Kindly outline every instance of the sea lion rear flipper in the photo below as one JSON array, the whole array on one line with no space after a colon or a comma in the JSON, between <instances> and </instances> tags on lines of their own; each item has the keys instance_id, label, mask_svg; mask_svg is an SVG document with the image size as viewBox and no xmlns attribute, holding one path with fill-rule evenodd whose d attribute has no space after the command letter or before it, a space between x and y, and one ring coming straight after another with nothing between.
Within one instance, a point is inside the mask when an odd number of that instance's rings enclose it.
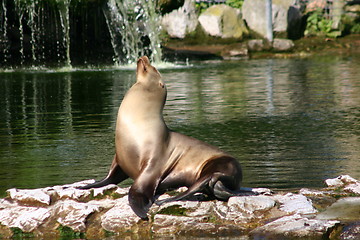
<instances>
[{"instance_id":1,"label":"sea lion rear flipper","mask_svg":"<svg viewBox=\"0 0 360 240\"><path fill-rule=\"evenodd\" d=\"M117 184L124 180L128 178L128 175L124 173L124 172L121 168L117 163L117 158L115 153L115 155L113 161L108 174L103 180L99 181L97 181L94 183L86 185L87 186L80 187L77 189L84 189L97 188L105 186L111 184Z\"/></svg>"},{"instance_id":2,"label":"sea lion rear flipper","mask_svg":"<svg viewBox=\"0 0 360 240\"><path fill-rule=\"evenodd\" d=\"M157 206L158 205L161 205L167 202L176 201L182 200L183 199L196 193L201 192L204 190L210 181L211 179L211 177L207 177L207 178L200 179L191 186L184 192L177 195L177 196L161 200L156 201Z\"/></svg>"}]
</instances>

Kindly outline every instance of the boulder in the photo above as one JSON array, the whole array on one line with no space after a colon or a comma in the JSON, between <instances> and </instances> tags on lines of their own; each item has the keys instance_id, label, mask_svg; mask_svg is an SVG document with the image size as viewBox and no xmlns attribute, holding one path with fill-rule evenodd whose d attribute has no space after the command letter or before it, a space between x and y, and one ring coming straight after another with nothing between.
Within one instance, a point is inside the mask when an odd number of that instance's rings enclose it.
<instances>
[{"instance_id":1,"label":"boulder","mask_svg":"<svg viewBox=\"0 0 360 240\"><path fill-rule=\"evenodd\" d=\"M0 210L0 222L1 224L10 228L18 228L24 232L31 232L44 223L45 220L51 216L50 210L46 208L38 207L34 207L17 206L10 208L5 208Z\"/></svg>"},{"instance_id":2,"label":"boulder","mask_svg":"<svg viewBox=\"0 0 360 240\"><path fill-rule=\"evenodd\" d=\"M10 198L18 202L30 204L41 204L50 205L50 196L45 193L42 189L36 189L24 190L20 191L14 188L12 189L7 190L7 194L8 194Z\"/></svg>"},{"instance_id":3,"label":"boulder","mask_svg":"<svg viewBox=\"0 0 360 240\"><path fill-rule=\"evenodd\" d=\"M107 231L112 232L122 231L126 230L131 229L133 225L137 223L140 219L132 210L128 203L128 197L126 196L117 200L115 205L108 211L103 215L101 217L101 227Z\"/></svg>"},{"instance_id":4,"label":"boulder","mask_svg":"<svg viewBox=\"0 0 360 240\"><path fill-rule=\"evenodd\" d=\"M300 238L313 239L324 239L327 234L329 229L333 228L341 222L334 220L323 220L311 219L304 217L299 214L289 216L285 216L281 218L267 224L263 226L257 228L249 233L256 239L283 239L285 235L287 237L284 239L296 239Z\"/></svg>"},{"instance_id":5,"label":"boulder","mask_svg":"<svg viewBox=\"0 0 360 240\"><path fill-rule=\"evenodd\" d=\"M287 37L292 39L296 39L301 37L301 20L302 16L300 10L300 6L296 5L297 0L272 0L272 20L273 30L275 33L286 33ZM262 37L266 37L266 28L267 24L266 13L265 5L263 0L245 0L242 9L243 16L249 28L258 34Z\"/></svg>"},{"instance_id":6,"label":"boulder","mask_svg":"<svg viewBox=\"0 0 360 240\"><path fill-rule=\"evenodd\" d=\"M198 23L194 0L185 0L184 5L178 9L174 10L170 13L166 14L162 17L161 24L163 28L168 34L171 38L179 38L181 39L185 37L187 33L189 33L195 30Z\"/></svg>"},{"instance_id":7,"label":"boulder","mask_svg":"<svg viewBox=\"0 0 360 240\"><path fill-rule=\"evenodd\" d=\"M293 41L289 39L283 39L275 38L272 43L262 39L255 39L249 40L247 44L248 48L248 50L253 52L262 51L272 50L277 52L281 52L290 51L295 45Z\"/></svg>"},{"instance_id":8,"label":"boulder","mask_svg":"<svg viewBox=\"0 0 360 240\"><path fill-rule=\"evenodd\" d=\"M283 39L275 38L273 41L272 46L274 51L282 52L284 51L288 51L292 49L295 45L293 41L289 39Z\"/></svg>"},{"instance_id":9,"label":"boulder","mask_svg":"<svg viewBox=\"0 0 360 240\"><path fill-rule=\"evenodd\" d=\"M98 204L90 204L77 202L73 200L66 200L62 201L58 201L54 207L55 215L57 219L57 222L64 226L70 227L73 230L77 232L82 232L86 230L85 220L88 216L96 211L99 211L100 208Z\"/></svg>"},{"instance_id":10,"label":"boulder","mask_svg":"<svg viewBox=\"0 0 360 240\"><path fill-rule=\"evenodd\" d=\"M313 206L311 200L310 200L306 197L304 195L300 194L286 193L288 194L274 196L275 200L280 203L280 205L279 209L283 211L288 213L305 214L312 214L317 212L317 211Z\"/></svg>"},{"instance_id":11,"label":"boulder","mask_svg":"<svg viewBox=\"0 0 360 240\"><path fill-rule=\"evenodd\" d=\"M263 39L252 39L247 42L249 52L250 51L256 52L258 51L269 50L269 48L265 43Z\"/></svg>"},{"instance_id":12,"label":"boulder","mask_svg":"<svg viewBox=\"0 0 360 240\"><path fill-rule=\"evenodd\" d=\"M229 6L222 4L217 5L213 5L200 15L198 19L202 27L206 33L212 36L224 38L233 38L242 39L246 35L248 35L248 30L243 20L242 19L242 15L240 9L236 9Z\"/></svg>"},{"instance_id":13,"label":"boulder","mask_svg":"<svg viewBox=\"0 0 360 240\"><path fill-rule=\"evenodd\" d=\"M274 207L276 203L271 197L267 196L247 196L243 197L231 197L228 201L228 211L226 215L226 219L232 221L236 223L249 221L255 218L260 218L265 213Z\"/></svg>"}]
</instances>

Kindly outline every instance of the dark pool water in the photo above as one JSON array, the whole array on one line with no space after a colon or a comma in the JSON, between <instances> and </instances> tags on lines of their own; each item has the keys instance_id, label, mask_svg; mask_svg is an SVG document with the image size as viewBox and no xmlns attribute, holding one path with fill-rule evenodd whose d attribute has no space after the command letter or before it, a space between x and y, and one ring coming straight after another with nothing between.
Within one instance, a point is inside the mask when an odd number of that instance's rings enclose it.
<instances>
[{"instance_id":1,"label":"dark pool water","mask_svg":"<svg viewBox=\"0 0 360 240\"><path fill-rule=\"evenodd\" d=\"M177 68L171 67L160 70L168 87L168 97L164 112L165 120L170 128L218 146L236 156L242 164L244 173L244 185L250 187L266 187L276 189L289 189L306 187L317 188L323 186L323 180L346 173L360 180L360 57L320 57L301 59L271 59L215 62L195 62L189 67ZM91 178L99 179L106 175L114 153L114 132L117 109L125 92L135 81L135 70L113 69L87 70L73 71L0 71L0 196L9 188L36 188L73 182Z\"/></svg>"}]
</instances>

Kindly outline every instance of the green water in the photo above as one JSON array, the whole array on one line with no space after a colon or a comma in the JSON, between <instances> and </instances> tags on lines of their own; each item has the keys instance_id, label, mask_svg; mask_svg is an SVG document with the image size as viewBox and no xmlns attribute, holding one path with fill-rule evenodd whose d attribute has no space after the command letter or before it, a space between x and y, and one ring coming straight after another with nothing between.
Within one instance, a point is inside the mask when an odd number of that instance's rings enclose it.
<instances>
[{"instance_id":1,"label":"green water","mask_svg":"<svg viewBox=\"0 0 360 240\"><path fill-rule=\"evenodd\" d=\"M306 59L273 59L213 62L195 62L189 67L160 69L168 88L168 97L164 112L165 120L170 128L218 146L236 156L242 164L244 173L244 185L248 187L266 187L276 189L283 189L309 187L313 188L322 187L324 179L344 174L360 179L360 58L350 57L325 57ZM104 69L61 72L51 71L18 71L0 72L0 196L9 188L36 188L73 182L91 178L100 179L106 175L114 153L114 132L117 109L125 92L135 81L135 70Z\"/></svg>"}]
</instances>

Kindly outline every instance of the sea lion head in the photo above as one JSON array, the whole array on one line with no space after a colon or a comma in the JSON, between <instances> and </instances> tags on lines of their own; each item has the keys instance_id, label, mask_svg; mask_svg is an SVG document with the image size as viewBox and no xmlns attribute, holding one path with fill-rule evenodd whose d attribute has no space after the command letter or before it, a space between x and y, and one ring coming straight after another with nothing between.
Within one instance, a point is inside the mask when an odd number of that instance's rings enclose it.
<instances>
[{"instance_id":1,"label":"sea lion head","mask_svg":"<svg viewBox=\"0 0 360 240\"><path fill-rule=\"evenodd\" d=\"M147 85L151 84L156 84L162 88L166 87L165 86L164 81L163 83L161 75L155 67L151 65L149 60L147 56L143 56L138 59L137 64L137 72L136 70L137 78L137 82L143 83Z\"/></svg>"}]
</instances>

